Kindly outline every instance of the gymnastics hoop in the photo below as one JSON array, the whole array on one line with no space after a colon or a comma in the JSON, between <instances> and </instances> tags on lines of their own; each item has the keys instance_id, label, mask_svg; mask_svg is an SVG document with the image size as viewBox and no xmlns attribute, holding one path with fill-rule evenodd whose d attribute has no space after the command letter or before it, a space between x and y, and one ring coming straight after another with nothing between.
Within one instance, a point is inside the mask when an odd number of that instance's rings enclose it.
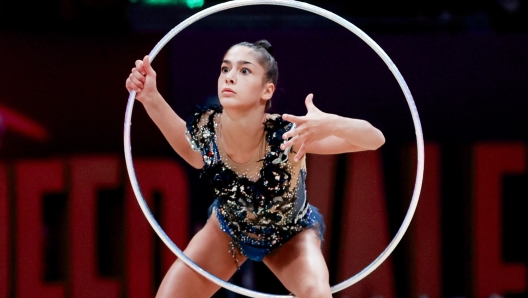
<instances>
[{"instance_id":1,"label":"gymnastics hoop","mask_svg":"<svg viewBox=\"0 0 528 298\"><path fill-rule=\"evenodd\" d=\"M320 15L341 25L355 34L371 47L389 67L402 89L406 99L412 116L417 142L417 155L418 159L415 185L410 205L402 224L395 236L383 252L370 264L357 274L331 288L333 293L340 291L356 283L365 277L378 267L393 251L405 233L415 212L418 202L423 179L424 163L424 145L423 134L417 109L409 89L400 72L385 52L368 36L356 26L335 14L313 5L291 0L236 0L219 4L203 10L188 18L175 27L161 39L149 54L151 63L161 49L178 33L193 23L207 16L220 11L238 7L254 5L272 5L283 6L300 9ZM124 146L126 165L132 187L139 204L145 216L156 233L175 255L195 271L220 286L236 293L251 297L276 297L291 298L291 295L275 295L258 292L241 287L222 280L206 271L197 265L184 254L172 241L166 234L152 214L141 193L135 173L132 158L130 140L131 118L136 92L132 90L129 96L126 110L124 128Z\"/></svg>"}]
</instances>

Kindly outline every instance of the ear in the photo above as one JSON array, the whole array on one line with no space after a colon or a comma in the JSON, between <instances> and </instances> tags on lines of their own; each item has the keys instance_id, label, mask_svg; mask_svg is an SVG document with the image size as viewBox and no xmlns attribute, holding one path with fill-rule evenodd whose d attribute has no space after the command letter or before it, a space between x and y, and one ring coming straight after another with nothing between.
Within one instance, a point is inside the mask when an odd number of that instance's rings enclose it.
<instances>
[{"instance_id":1,"label":"ear","mask_svg":"<svg viewBox=\"0 0 528 298\"><path fill-rule=\"evenodd\" d=\"M272 97L275 90L275 85L272 83L271 82L264 84L264 86L263 93L261 98L264 100L270 100Z\"/></svg>"}]
</instances>

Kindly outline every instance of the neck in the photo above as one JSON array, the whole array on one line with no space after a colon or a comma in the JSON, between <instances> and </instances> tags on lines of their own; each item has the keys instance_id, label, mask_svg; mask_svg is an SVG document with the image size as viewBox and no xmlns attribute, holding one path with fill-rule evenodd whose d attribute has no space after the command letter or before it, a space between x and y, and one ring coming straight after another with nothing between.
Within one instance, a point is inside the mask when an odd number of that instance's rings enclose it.
<instances>
[{"instance_id":1,"label":"neck","mask_svg":"<svg viewBox=\"0 0 528 298\"><path fill-rule=\"evenodd\" d=\"M265 120L265 113L260 109L249 112L239 113L235 111L223 111L220 121L221 125L221 139L222 137L226 152L235 162L243 162L252 158L260 143L264 134L263 123Z\"/></svg>"}]
</instances>

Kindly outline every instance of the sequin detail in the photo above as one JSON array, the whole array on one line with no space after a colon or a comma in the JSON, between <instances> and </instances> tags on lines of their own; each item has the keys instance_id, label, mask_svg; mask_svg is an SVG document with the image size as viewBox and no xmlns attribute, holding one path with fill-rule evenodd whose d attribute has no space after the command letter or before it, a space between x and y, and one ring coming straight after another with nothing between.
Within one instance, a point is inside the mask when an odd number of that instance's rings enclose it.
<instances>
[{"instance_id":1,"label":"sequin detail","mask_svg":"<svg viewBox=\"0 0 528 298\"><path fill-rule=\"evenodd\" d=\"M207 178L213 189L215 200L212 207L216 210L220 225L222 230L230 235L240 252L245 254L242 246L249 245L253 247L264 248L268 252L278 247L298 233L307 228L318 226L321 234L322 219L315 209L317 216L313 215L313 210L307 202L304 184L307 170L298 166L296 175L292 175L292 164L288 157L289 151L284 151L279 148L283 141L282 135L292 127L292 123L285 121L279 116L273 119L269 118L264 122L265 137L267 147L257 179L251 180L244 175L240 175L231 169L222 159L217 144L216 133L218 125L215 120L217 116L222 113L222 106L215 106L210 108L198 108L188 120L186 134L193 150L200 151L202 155L204 163L202 174ZM298 177L293 182L292 176Z\"/></svg>"}]
</instances>

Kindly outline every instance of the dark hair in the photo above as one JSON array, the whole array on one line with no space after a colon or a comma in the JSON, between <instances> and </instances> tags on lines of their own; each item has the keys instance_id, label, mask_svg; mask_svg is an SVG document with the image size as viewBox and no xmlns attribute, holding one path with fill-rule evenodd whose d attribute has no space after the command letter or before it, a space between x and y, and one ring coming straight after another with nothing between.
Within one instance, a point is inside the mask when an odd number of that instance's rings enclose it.
<instances>
[{"instance_id":1,"label":"dark hair","mask_svg":"<svg viewBox=\"0 0 528 298\"><path fill-rule=\"evenodd\" d=\"M246 42L242 42L236 45L240 45L248 47L252 49L256 52L260 54L258 58L259 63L263 66L266 71L265 76L265 82L272 82L276 88L278 80L278 66L274 56L273 48L271 44L266 40L260 40L254 43ZM266 104L266 109L269 109L271 106L271 100L268 100Z\"/></svg>"}]
</instances>

